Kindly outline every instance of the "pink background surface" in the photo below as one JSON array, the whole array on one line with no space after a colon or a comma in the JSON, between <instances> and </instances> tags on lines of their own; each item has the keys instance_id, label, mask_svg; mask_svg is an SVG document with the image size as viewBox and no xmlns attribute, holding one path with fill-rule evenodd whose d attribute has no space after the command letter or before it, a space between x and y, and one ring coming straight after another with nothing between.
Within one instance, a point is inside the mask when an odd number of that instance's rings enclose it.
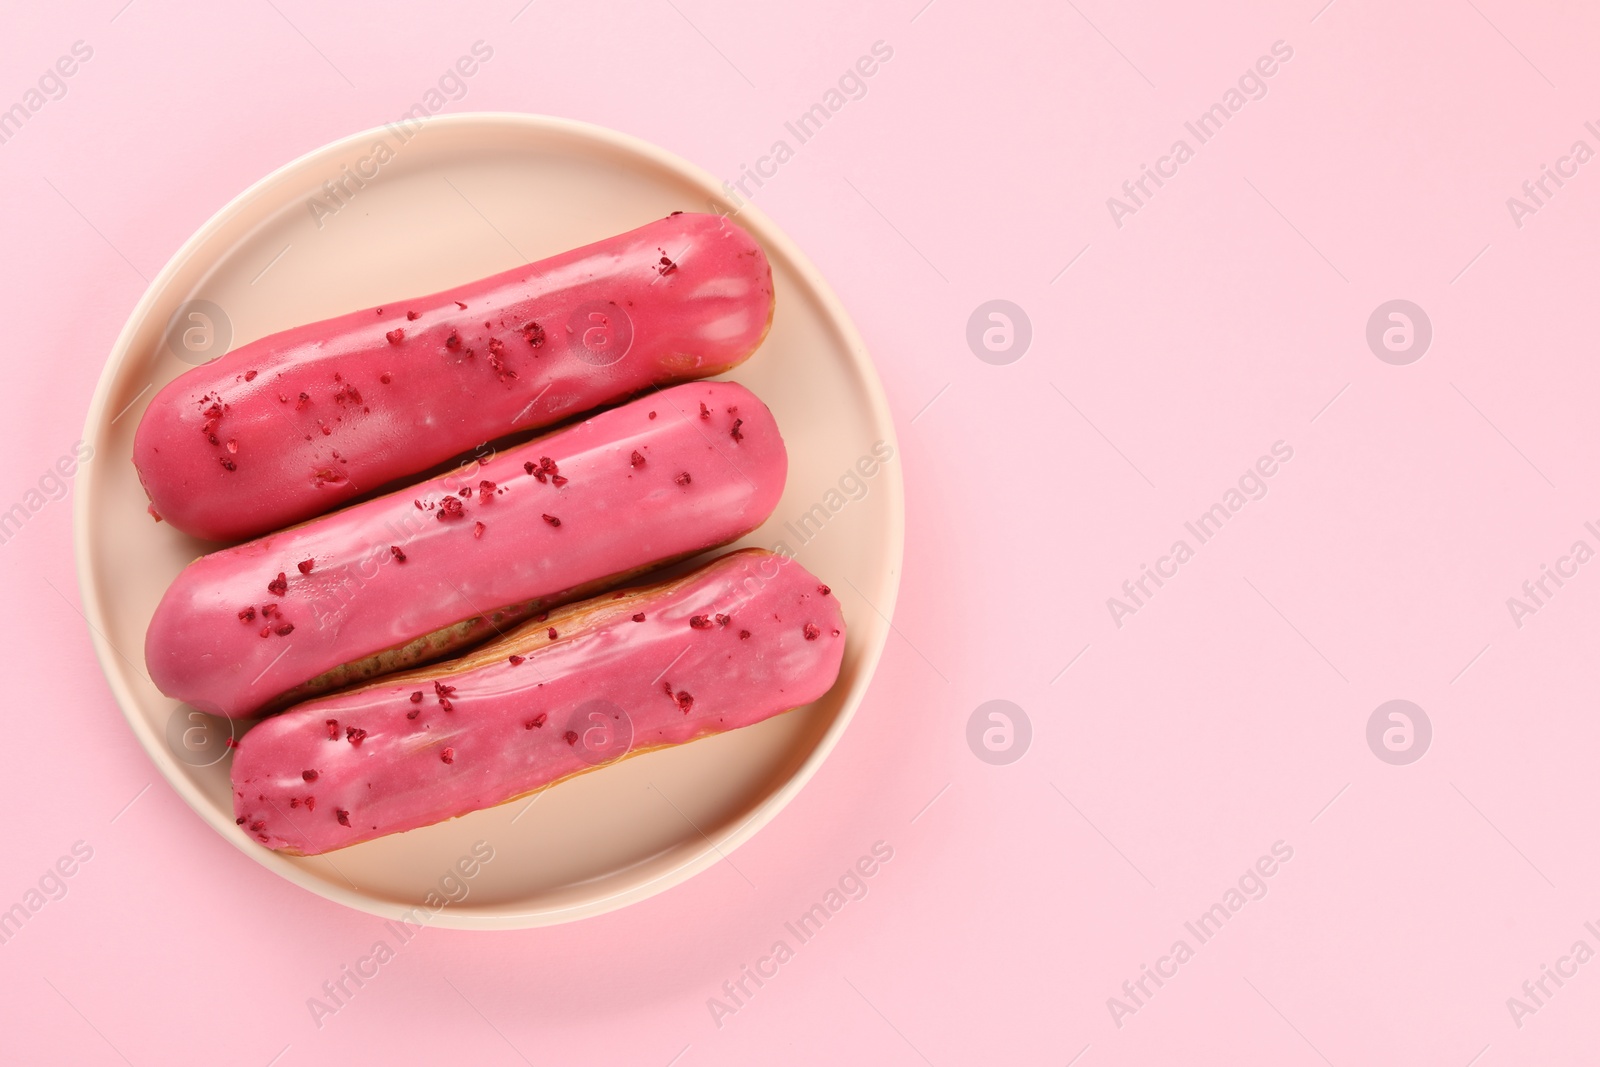
<instances>
[{"instance_id":1,"label":"pink background surface","mask_svg":"<svg viewBox=\"0 0 1600 1067\"><path fill-rule=\"evenodd\" d=\"M0 550L9 687L0 908L11 906L80 839L94 855L0 952L0 1049L8 1061L85 1063L566 1062L604 1063L1561 1064L1596 1061L1600 959L1533 1001L1521 988L1600 929L1594 656L1600 563L1584 565L1518 627L1506 602L1599 523L1591 257L1600 214L1600 161L1583 167L1518 226L1506 202L1581 139L1596 150L1595 13L1551 2L1133 4L825 3L782 10L714 0L338 7L284 0L217 9L116 0L11 14L0 48L0 106L9 106L79 39L94 55L0 152L8 417L0 423L0 510L24 496L76 439L105 354L149 277L204 219L263 173L333 138L397 118L479 39L495 54L443 110L526 110L588 120L646 138L733 179L880 39L894 55L754 196L829 277L873 350L900 426L910 532L896 634L857 721L808 789L733 860L642 905L566 927L495 935L425 929L320 1028L306 1002L386 934L382 922L290 887L217 838L154 774L102 683L76 603L68 500L47 503ZM879 840L894 858L734 1014L716 1020L707 1005ZM1420 304L1434 327L1431 348L1406 367L1379 361L1364 338L1373 309L1396 297ZM1016 302L1032 321L1032 347L1008 366L980 362L965 340L969 314L995 297ZM1397 767L1368 748L1367 719L1388 699L1413 700L1433 723L1426 755ZM996 767L968 748L968 717L991 698L1016 702L1033 726L1024 758ZM1294 454L1208 544L1183 529L1280 440ZM1279 40L1294 53L1207 144L1183 129ZM1279 841L1294 854L1207 944L1185 929ZM1105 202L1181 137L1196 154L1118 227ZM1118 627L1105 602L1182 537L1195 555ZM1137 1005L1121 988L1182 938L1194 955Z\"/></svg>"}]
</instances>

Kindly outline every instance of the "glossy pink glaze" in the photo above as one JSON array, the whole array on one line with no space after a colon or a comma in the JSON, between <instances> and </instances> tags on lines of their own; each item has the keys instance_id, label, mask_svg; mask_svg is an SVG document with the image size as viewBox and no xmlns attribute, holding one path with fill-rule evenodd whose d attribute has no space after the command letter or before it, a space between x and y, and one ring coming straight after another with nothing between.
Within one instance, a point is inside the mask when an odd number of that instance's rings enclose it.
<instances>
[{"instance_id":1,"label":"glossy pink glaze","mask_svg":"<svg viewBox=\"0 0 1600 1067\"><path fill-rule=\"evenodd\" d=\"M160 691L203 711L231 717L248 716L290 690L332 669L463 620L542 596L566 600L577 587L723 544L754 529L771 513L782 492L788 460L777 426L762 401L735 382L691 383L655 393L490 459L475 470L453 473L257 540L206 555L187 567L167 590L146 632L146 664ZM526 471L548 457L565 485ZM461 515L440 520L448 495L461 503ZM494 482L497 490L485 497L480 482ZM281 596L271 591L280 572L284 577ZM479 639L495 632L484 622Z\"/></svg>"},{"instance_id":2,"label":"glossy pink glaze","mask_svg":"<svg viewBox=\"0 0 1600 1067\"><path fill-rule=\"evenodd\" d=\"M675 744L749 725L821 697L836 681L844 648L844 623L837 599L798 563L762 549L726 555L665 590L607 606L603 598L586 624L550 644L538 623L494 644L494 660L452 671L446 666L304 704L258 725L245 735L233 757L234 807L242 829L268 848L315 854L493 806L635 751ZM435 680L451 687L444 709ZM703 629L691 622L697 615L713 622Z\"/></svg>"},{"instance_id":3,"label":"glossy pink glaze","mask_svg":"<svg viewBox=\"0 0 1600 1067\"><path fill-rule=\"evenodd\" d=\"M539 428L656 385L719 374L749 357L764 336L774 307L770 267L757 242L737 224L712 214L678 214L595 244L430 296L398 301L263 337L178 377L158 393L141 419L134 442L134 462L156 513L182 531L211 540L240 540L307 518L514 431ZM625 353L615 346L631 333Z\"/></svg>"}]
</instances>

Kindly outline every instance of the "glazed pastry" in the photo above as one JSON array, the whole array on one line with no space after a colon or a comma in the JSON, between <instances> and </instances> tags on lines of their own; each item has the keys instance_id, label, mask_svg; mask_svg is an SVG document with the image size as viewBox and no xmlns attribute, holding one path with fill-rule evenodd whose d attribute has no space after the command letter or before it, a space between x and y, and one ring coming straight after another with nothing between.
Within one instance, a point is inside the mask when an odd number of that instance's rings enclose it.
<instances>
[{"instance_id":1,"label":"glazed pastry","mask_svg":"<svg viewBox=\"0 0 1600 1067\"><path fill-rule=\"evenodd\" d=\"M677 213L624 234L441 293L371 308L263 337L176 378L155 396L139 423L132 455L155 515L187 533L209 540L241 540L302 520L508 434L543 427L658 385L702 378L726 371L749 357L769 329L774 305L770 267L758 243L738 225L717 215Z\"/></svg>"},{"instance_id":2,"label":"glazed pastry","mask_svg":"<svg viewBox=\"0 0 1600 1067\"><path fill-rule=\"evenodd\" d=\"M458 652L564 602L595 593L655 566L731 542L757 527L774 509L783 489L788 458L772 414L752 393L735 383L704 381L660 391L489 459L474 471L437 478L265 537L200 557L178 576L163 597L148 628L145 651L150 677L161 691L202 711L234 718L254 715Z\"/></svg>"},{"instance_id":3,"label":"glazed pastry","mask_svg":"<svg viewBox=\"0 0 1600 1067\"><path fill-rule=\"evenodd\" d=\"M680 579L572 605L461 658L299 706L252 728L234 752L232 774L237 822L253 839L272 849L309 856L507 802L616 759L752 724L822 697L837 679L844 647L844 622L837 599L800 565L763 549L731 553Z\"/></svg>"}]
</instances>

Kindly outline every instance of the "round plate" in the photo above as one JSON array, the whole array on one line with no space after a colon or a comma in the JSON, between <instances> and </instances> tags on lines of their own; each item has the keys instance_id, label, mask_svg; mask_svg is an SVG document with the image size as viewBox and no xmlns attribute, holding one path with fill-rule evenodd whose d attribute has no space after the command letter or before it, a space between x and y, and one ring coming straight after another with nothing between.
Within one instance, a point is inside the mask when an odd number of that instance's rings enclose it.
<instances>
[{"instance_id":1,"label":"round plate","mask_svg":"<svg viewBox=\"0 0 1600 1067\"><path fill-rule=\"evenodd\" d=\"M608 130L564 120L508 114L467 114L366 131L312 152L262 180L220 211L180 249L140 300L111 353L89 412L86 435L96 457L78 480L75 538L82 599L101 665L134 732L166 779L214 829L270 870L327 898L379 915L456 927L513 928L557 923L603 912L653 895L712 865L776 815L825 759L860 701L885 644L901 566L904 518L901 475L890 414L864 346L836 297L798 249L758 210L745 206L735 217L762 242L771 260L777 298L775 322L761 350L731 375L770 404L789 447L787 491L768 523L739 544L786 550L839 593L849 625L842 674L825 699L752 727L629 759L518 802L309 859L261 849L233 824L226 726L159 694L143 669L144 631L166 586L191 559L213 547L151 520L130 456L133 432L154 391L203 358L170 341L169 323L187 301L206 300L189 341L211 355L293 325L446 288L621 232L677 210L732 212L713 178L661 149Z\"/></svg>"}]
</instances>

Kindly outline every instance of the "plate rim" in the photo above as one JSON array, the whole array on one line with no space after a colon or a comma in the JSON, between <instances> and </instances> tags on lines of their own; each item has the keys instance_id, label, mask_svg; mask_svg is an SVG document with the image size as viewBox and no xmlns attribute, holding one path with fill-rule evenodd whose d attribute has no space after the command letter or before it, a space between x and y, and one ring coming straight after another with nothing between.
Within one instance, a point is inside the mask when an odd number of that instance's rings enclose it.
<instances>
[{"instance_id":1,"label":"plate rim","mask_svg":"<svg viewBox=\"0 0 1600 1067\"><path fill-rule=\"evenodd\" d=\"M739 821L710 836L682 862L655 876L607 895L565 905L531 908L517 904L438 909L421 921L431 927L466 929L524 929L559 924L608 913L664 892L714 865L778 816L821 767L847 729L873 680L887 643L903 571L905 531L904 482L900 464L886 464L890 553L885 602L871 607L885 622L863 647L859 677L845 697L836 716L805 760ZM830 285L802 250L763 211L746 201L734 210L710 172L643 138L584 121L534 113L473 111L427 117L422 127L514 126L530 132L570 136L645 160L678 176L705 193L708 205L732 215L768 245L784 255L821 304L826 320L844 339L874 421L883 428L894 454L901 454L894 420L878 372L854 323ZM106 635L104 593L89 579L94 507L88 490L96 475L75 482L73 493L73 545L81 608L100 669L120 712L165 781L210 828L265 869L322 898L382 918L415 921L422 908L312 877L288 859L240 837L185 774L136 709L140 706ZM83 438L95 446L102 441L111 390L129 355L132 340L161 293L186 262L225 225L283 177L319 159L338 156L391 128L386 125L360 130L308 150L263 175L221 206L173 252L129 313L105 360L87 412Z\"/></svg>"}]
</instances>

